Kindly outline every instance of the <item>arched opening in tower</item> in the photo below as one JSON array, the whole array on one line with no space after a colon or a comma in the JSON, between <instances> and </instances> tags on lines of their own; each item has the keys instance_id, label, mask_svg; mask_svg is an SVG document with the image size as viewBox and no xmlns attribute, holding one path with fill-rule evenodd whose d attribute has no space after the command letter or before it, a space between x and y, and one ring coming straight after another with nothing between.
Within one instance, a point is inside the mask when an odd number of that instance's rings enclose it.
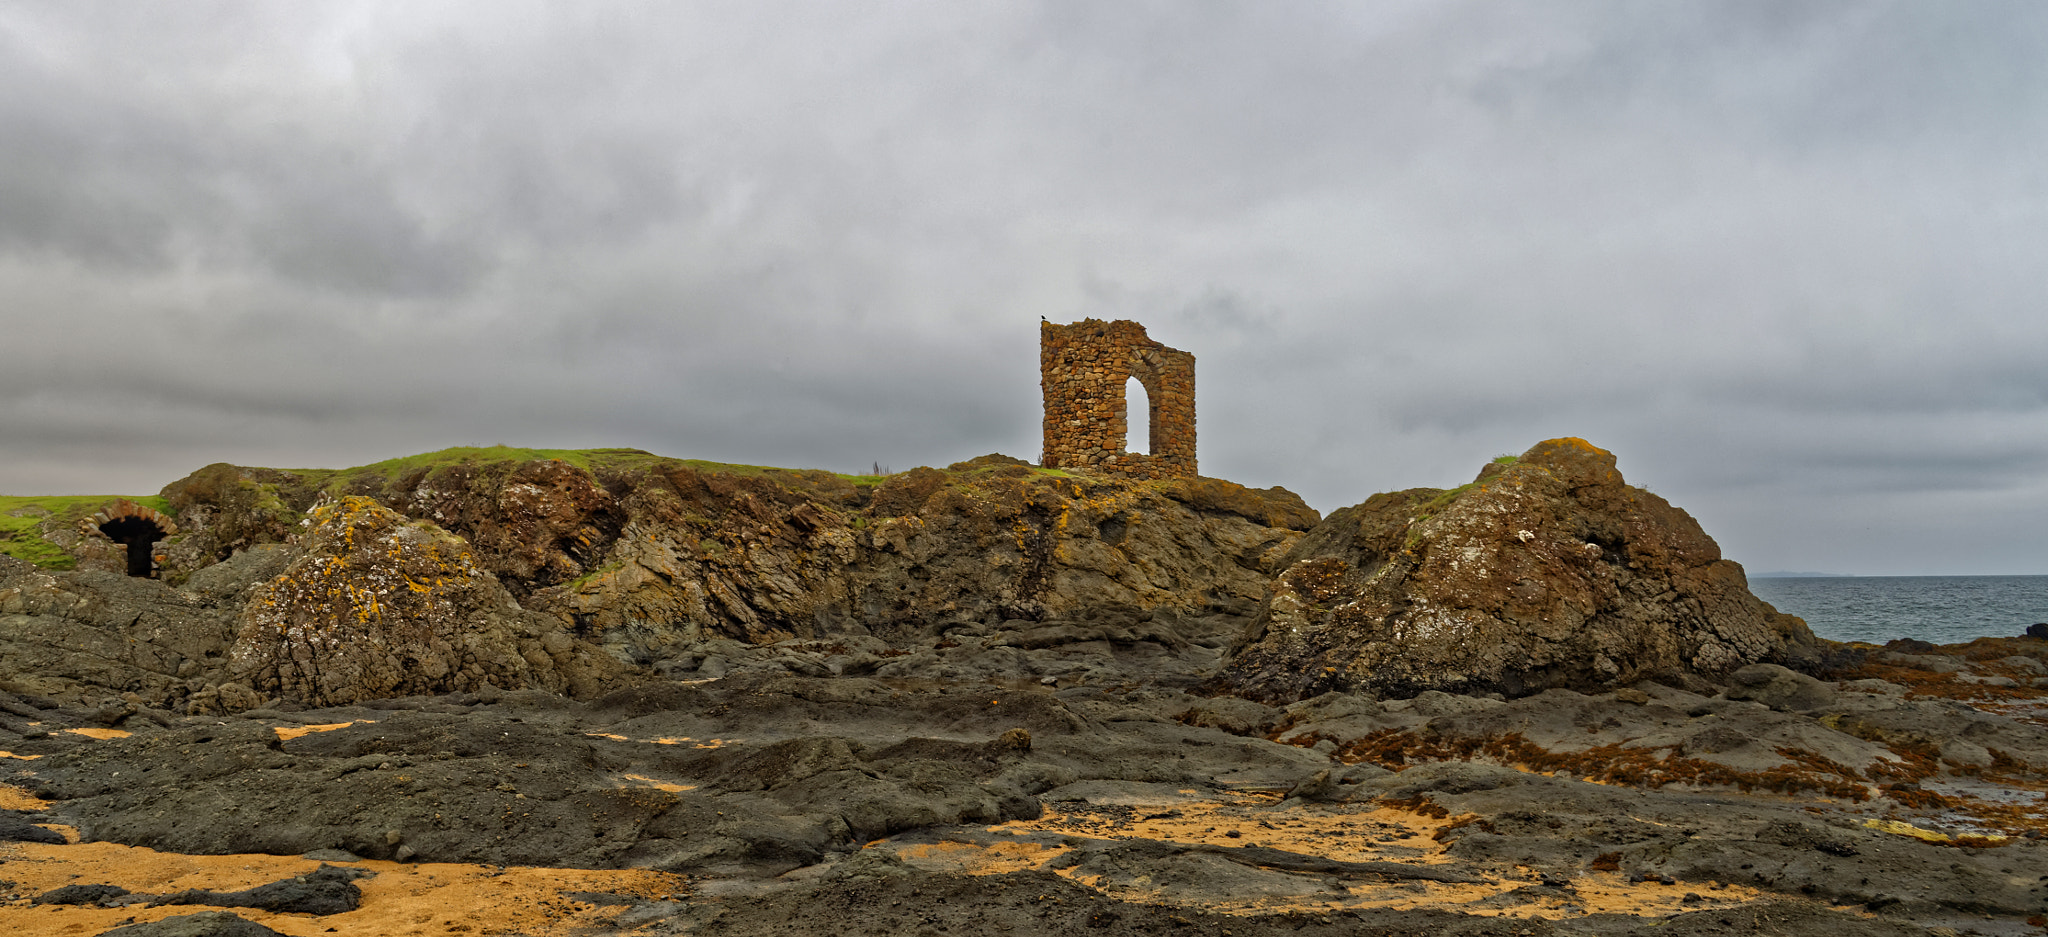
<instances>
[{"instance_id":1,"label":"arched opening in tower","mask_svg":"<svg viewBox=\"0 0 2048 937\"><path fill-rule=\"evenodd\" d=\"M113 541L126 545L126 573L133 577L153 578L155 574L153 550L154 544L176 533L176 527L168 518L154 510L123 499L107 507L95 518L99 531Z\"/></svg>"},{"instance_id":2,"label":"arched opening in tower","mask_svg":"<svg viewBox=\"0 0 2048 937\"><path fill-rule=\"evenodd\" d=\"M1127 379L1125 390L1126 414L1126 437L1124 448L1128 453L1149 454L1151 450L1151 409L1149 397L1141 381L1135 377Z\"/></svg>"}]
</instances>

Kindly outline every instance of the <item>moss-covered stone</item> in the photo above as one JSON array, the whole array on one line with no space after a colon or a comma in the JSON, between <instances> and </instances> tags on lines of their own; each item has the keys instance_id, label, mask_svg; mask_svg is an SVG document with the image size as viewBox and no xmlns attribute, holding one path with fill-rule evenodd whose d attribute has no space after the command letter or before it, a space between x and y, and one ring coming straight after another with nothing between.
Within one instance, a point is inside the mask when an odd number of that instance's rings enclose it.
<instances>
[{"instance_id":1,"label":"moss-covered stone","mask_svg":"<svg viewBox=\"0 0 2048 937\"><path fill-rule=\"evenodd\" d=\"M1716 545L1685 512L1623 481L1612 454L1576 438L1543 441L1516 460L1490 462L1478 481L1451 490L1418 489L1379 495L1331 514L1293 548L1249 644L1240 649L1218 682L1252 698L1294 700L1333 690L1409 697L1424 691L1532 693L1555 687L1596 690L1679 672L1718 674L1758 661L1800 659L1815 643L1802 621L1779 613L1749 593L1740 566L1722 558Z\"/></svg>"}]
</instances>

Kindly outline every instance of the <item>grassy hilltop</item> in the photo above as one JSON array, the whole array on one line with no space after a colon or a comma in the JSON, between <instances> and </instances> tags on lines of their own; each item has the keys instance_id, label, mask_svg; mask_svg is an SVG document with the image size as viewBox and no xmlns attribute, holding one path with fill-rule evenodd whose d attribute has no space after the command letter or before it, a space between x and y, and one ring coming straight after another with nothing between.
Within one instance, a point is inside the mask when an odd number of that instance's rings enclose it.
<instances>
[{"instance_id":1,"label":"grassy hilltop","mask_svg":"<svg viewBox=\"0 0 2048 937\"><path fill-rule=\"evenodd\" d=\"M765 477L801 486L829 479L861 488L882 484L890 475L855 474L666 457L631 448L557 449L499 446L454 447L342 469L300 468L259 470L268 478L254 483L258 500L275 500L289 488L294 495L337 495L388 488L406 479L447 467L520 464L540 460L558 460L593 474L605 471L641 471L682 466L707 474ZM75 568L79 559L70 549L78 523L114 499L125 498L175 518L175 505L162 492L151 495L0 496L0 553L49 569L64 570ZM1033 467L1033 473L1065 477L1064 471ZM182 484L215 468L211 465L172 485Z\"/></svg>"}]
</instances>

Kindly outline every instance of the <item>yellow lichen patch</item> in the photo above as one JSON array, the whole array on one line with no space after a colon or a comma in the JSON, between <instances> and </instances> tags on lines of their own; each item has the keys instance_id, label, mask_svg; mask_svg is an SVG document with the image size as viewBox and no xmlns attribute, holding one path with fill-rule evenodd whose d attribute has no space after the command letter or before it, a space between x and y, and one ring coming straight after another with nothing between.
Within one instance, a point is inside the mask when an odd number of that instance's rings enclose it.
<instances>
[{"instance_id":1,"label":"yellow lichen patch","mask_svg":"<svg viewBox=\"0 0 2048 937\"><path fill-rule=\"evenodd\" d=\"M101 740L129 737L132 733L126 730L96 727L66 729L61 731Z\"/></svg>"},{"instance_id":2,"label":"yellow lichen patch","mask_svg":"<svg viewBox=\"0 0 2048 937\"><path fill-rule=\"evenodd\" d=\"M289 741L316 732L332 731L349 727L358 723L371 724L375 720L355 720L348 722L329 724L308 725L289 727L274 727L274 731L279 737L281 741Z\"/></svg>"},{"instance_id":3,"label":"yellow lichen patch","mask_svg":"<svg viewBox=\"0 0 2048 937\"><path fill-rule=\"evenodd\" d=\"M48 802L17 786L0 783L0 809L23 811L39 811L47 808ZM7 755L3 751L0 755Z\"/></svg>"},{"instance_id":4,"label":"yellow lichen patch","mask_svg":"<svg viewBox=\"0 0 2048 937\"><path fill-rule=\"evenodd\" d=\"M592 737L604 738L619 741L632 741L626 736L617 734L609 733L587 732L586 735Z\"/></svg>"},{"instance_id":5,"label":"yellow lichen patch","mask_svg":"<svg viewBox=\"0 0 2048 937\"><path fill-rule=\"evenodd\" d=\"M1975 834L1958 837L1922 828L1902 821L1871 818L1864 821L1863 826L1881 832L1909 837L1940 845L1996 845L2004 843L2010 838L1999 834Z\"/></svg>"},{"instance_id":6,"label":"yellow lichen patch","mask_svg":"<svg viewBox=\"0 0 2048 937\"><path fill-rule=\"evenodd\" d=\"M649 787L671 793L678 793L696 789L696 785L684 785L660 780L637 774L627 774L620 776L625 780L639 782L628 786Z\"/></svg>"},{"instance_id":7,"label":"yellow lichen patch","mask_svg":"<svg viewBox=\"0 0 2048 937\"><path fill-rule=\"evenodd\" d=\"M1920 828L1902 821L1871 818L1865 821L1863 825L1871 829L1896 835L1901 835L1936 843L1949 841L1949 837L1945 834Z\"/></svg>"},{"instance_id":8,"label":"yellow lichen patch","mask_svg":"<svg viewBox=\"0 0 2048 937\"><path fill-rule=\"evenodd\" d=\"M24 760L35 760L44 756L32 754L17 754L10 751L0 750L0 758L8 758Z\"/></svg>"}]
</instances>

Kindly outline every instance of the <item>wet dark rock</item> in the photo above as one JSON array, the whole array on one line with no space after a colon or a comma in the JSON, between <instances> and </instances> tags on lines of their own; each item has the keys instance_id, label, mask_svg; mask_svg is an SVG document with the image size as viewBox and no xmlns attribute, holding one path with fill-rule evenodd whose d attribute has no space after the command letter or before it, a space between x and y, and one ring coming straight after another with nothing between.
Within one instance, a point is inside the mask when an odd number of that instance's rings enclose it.
<instances>
[{"instance_id":1,"label":"wet dark rock","mask_svg":"<svg viewBox=\"0 0 2048 937\"><path fill-rule=\"evenodd\" d=\"M62 835L51 830L35 825L34 815L10 810L0 810L0 842L26 842L59 845L68 842Z\"/></svg>"},{"instance_id":2,"label":"wet dark rock","mask_svg":"<svg viewBox=\"0 0 2048 937\"><path fill-rule=\"evenodd\" d=\"M1824 708L1835 702L1835 692L1832 687L1814 678L1774 664L1752 664L1727 675L1729 684L1725 694L1728 699L1756 701L1778 711L1809 711Z\"/></svg>"},{"instance_id":3,"label":"wet dark rock","mask_svg":"<svg viewBox=\"0 0 2048 937\"><path fill-rule=\"evenodd\" d=\"M373 874L363 870L323 865L316 870L301 876L234 892L188 890L158 897L151 902L152 906L177 905L204 905L220 907L250 908L278 913L299 913L323 916L356 910L361 905L362 893L353 881Z\"/></svg>"},{"instance_id":4,"label":"wet dark rock","mask_svg":"<svg viewBox=\"0 0 2048 937\"><path fill-rule=\"evenodd\" d=\"M117 886L102 884L74 884L60 887L36 896L30 900L33 905L72 905L111 906L117 900L130 894L129 890Z\"/></svg>"},{"instance_id":5,"label":"wet dark rock","mask_svg":"<svg viewBox=\"0 0 2048 937\"><path fill-rule=\"evenodd\" d=\"M99 937L287 937L281 933L228 912L218 911L164 918L159 921L134 924L103 932Z\"/></svg>"}]
</instances>

